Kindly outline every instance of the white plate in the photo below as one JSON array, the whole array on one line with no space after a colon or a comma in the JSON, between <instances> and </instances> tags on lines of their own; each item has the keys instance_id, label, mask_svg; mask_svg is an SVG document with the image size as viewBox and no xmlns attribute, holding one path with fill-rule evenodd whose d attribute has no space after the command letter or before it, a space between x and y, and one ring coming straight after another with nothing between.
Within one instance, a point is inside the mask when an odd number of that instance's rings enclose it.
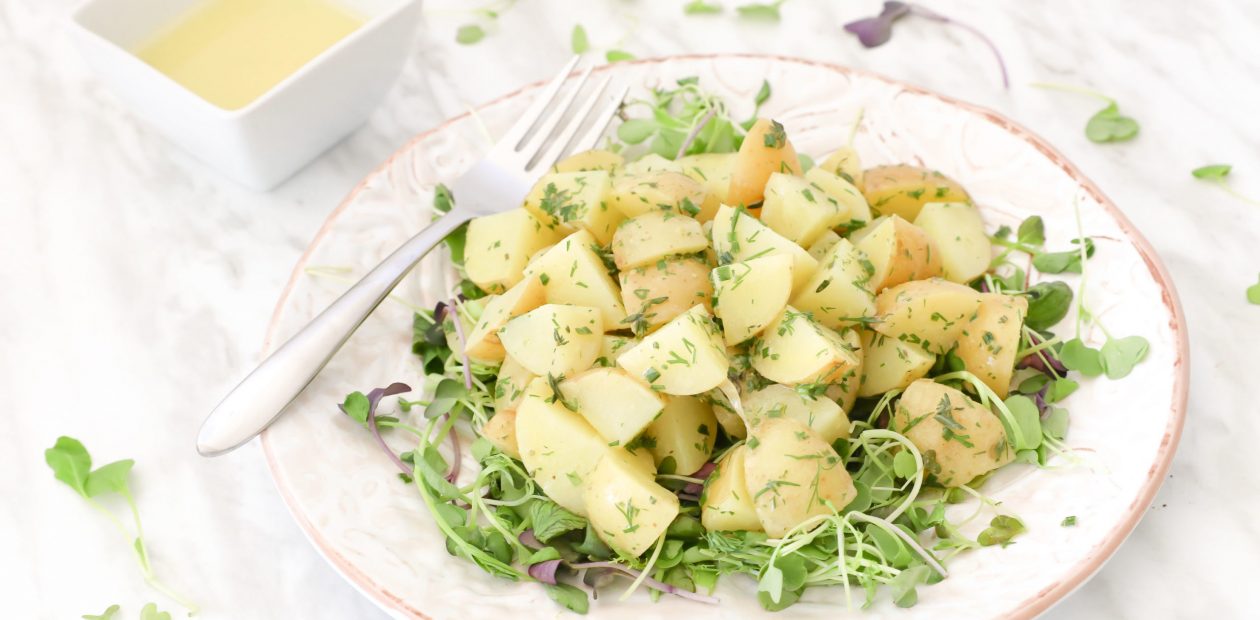
<instances>
[{"instance_id":1,"label":"white plate","mask_svg":"<svg viewBox=\"0 0 1260 620\"><path fill-rule=\"evenodd\" d=\"M1149 245L1099 189L1045 142L998 114L875 75L830 65L783 58L721 55L680 57L616 64L598 69L640 88L691 76L733 104L741 118L764 77L775 88L763 112L783 122L798 151L820 157L843 143L859 108L866 114L856 144L865 165L907 162L938 169L961 182L976 200L990 225L1013 224L1034 213L1046 219L1050 246L1063 247L1077 235L1073 209L1078 204L1084 233L1098 240L1097 254L1088 264L1088 303L1114 333L1144 335L1151 343L1149 357L1123 381L1087 380L1067 403L1073 415L1068 444L1078 450L1082 462L1040 471L1024 465L1009 466L983 488L1026 522L1029 531L1007 549L989 548L961 555L950 562L951 578L920 591L920 604L907 612L881 599L863 618L1029 618L1045 610L1094 573L1136 525L1159 487L1173 455L1183 424L1188 384L1188 352L1185 323L1170 278ZM419 388L423 378L411 352L411 309L388 300L366 323L280 422L263 435L262 444L278 489L306 534L332 565L374 602L399 618L555 617L561 613L537 585L494 580L469 563L452 557L412 486L402 485L367 433L339 413L336 406L348 392L404 381ZM346 287L343 280L309 275L308 267L329 267L359 276L429 220L433 187L465 171L491 143L520 114L538 90L535 84L418 135L362 182L331 215L299 263L277 307L265 347L268 351L303 325ZM655 604L640 594L622 604L610 595L593 604L592 613L604 618L701 618L770 616L755 601L755 582L739 575L724 579L717 592L723 603L715 608L668 597ZM396 292L397 297L427 308L451 290L452 276L436 252ZM793 617L834 617L844 606L842 589L814 589L788 613ZM1059 526L1069 514L1077 516L1077 527Z\"/></svg>"}]
</instances>

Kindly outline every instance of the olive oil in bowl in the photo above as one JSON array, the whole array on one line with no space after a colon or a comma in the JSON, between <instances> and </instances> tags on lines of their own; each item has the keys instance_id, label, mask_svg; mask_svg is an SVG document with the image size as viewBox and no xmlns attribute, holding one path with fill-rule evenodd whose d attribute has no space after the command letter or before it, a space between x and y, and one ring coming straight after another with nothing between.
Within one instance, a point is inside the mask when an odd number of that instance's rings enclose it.
<instances>
[{"instance_id":1,"label":"olive oil in bowl","mask_svg":"<svg viewBox=\"0 0 1260 620\"><path fill-rule=\"evenodd\" d=\"M245 107L364 23L365 18L327 0L206 0L177 19L174 23L134 49L138 57L212 104L228 111Z\"/></svg>"}]
</instances>

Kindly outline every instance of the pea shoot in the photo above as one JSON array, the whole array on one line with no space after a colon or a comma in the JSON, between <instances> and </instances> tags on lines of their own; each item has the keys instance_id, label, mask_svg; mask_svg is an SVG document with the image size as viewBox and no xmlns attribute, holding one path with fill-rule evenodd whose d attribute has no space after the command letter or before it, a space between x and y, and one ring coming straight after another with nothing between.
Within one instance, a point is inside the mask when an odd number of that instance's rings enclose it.
<instances>
[{"instance_id":1,"label":"pea shoot","mask_svg":"<svg viewBox=\"0 0 1260 620\"><path fill-rule=\"evenodd\" d=\"M1227 178L1232 170L1232 166L1228 164L1213 164L1204 166L1194 169L1191 173L1194 178L1216 184L1232 196L1242 201L1255 205L1260 205L1260 199L1251 198L1241 194L1230 185Z\"/></svg>"},{"instance_id":2,"label":"pea shoot","mask_svg":"<svg viewBox=\"0 0 1260 620\"><path fill-rule=\"evenodd\" d=\"M1085 128L1085 135L1091 142L1100 143L1122 142L1131 140L1139 134L1140 126L1136 120L1121 113L1117 102L1104 94L1088 89L1070 85L1047 83L1032 83L1034 87L1083 95L1102 100L1106 105L1089 119Z\"/></svg>"}]
</instances>

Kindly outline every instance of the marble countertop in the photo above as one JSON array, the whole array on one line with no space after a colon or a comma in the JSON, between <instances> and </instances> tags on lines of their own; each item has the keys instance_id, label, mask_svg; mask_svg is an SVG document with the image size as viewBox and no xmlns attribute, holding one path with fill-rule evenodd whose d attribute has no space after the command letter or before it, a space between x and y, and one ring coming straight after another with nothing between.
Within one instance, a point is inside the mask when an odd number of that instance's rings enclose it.
<instances>
[{"instance_id":1,"label":"marble countertop","mask_svg":"<svg viewBox=\"0 0 1260 620\"><path fill-rule=\"evenodd\" d=\"M1247 394L1260 344L1260 307L1246 305L1243 292L1260 274L1260 209L1190 176L1189 170L1207 163L1234 163L1234 186L1244 194L1260 197L1260 4L1247 0L1205 0L1189 7L1169 2L1054 0L996 3L974 0L927 2L990 33L1009 64L1013 88L1002 90L994 59L975 37L925 21L905 20L888 46L864 51L840 25L878 11L879 1L789 0L780 24L747 22L726 16L683 18L679 0L581 2L526 0L504 12L477 46L456 45L453 32L474 17L455 0L431 3L404 76L368 123L272 193L251 193L207 170L135 120L90 74L65 32L69 0L5 0L0 6L0 280L0 391L7 409L0 419L0 580L5 617L69 619L119 603L129 619L149 600L172 604L145 587L125 539L50 476L41 453L61 434L81 437L99 461L136 458L134 483L157 573L203 606L202 618L384 618L321 560L286 513L254 445L221 459L203 460L193 452L193 437L206 411L253 363L275 300L291 267L325 216L360 178L411 136L469 107L548 75L569 56L569 30L580 21L595 48L619 47L640 56L733 51L799 56L869 69L1001 111L1046 137L1096 180L1156 246L1175 278L1189 320L1194 372L1185 434L1169 477L1141 525L1100 574L1051 612L1049 618L1245 617L1260 608L1248 585L1260 568L1260 473L1243 441L1260 434L1260 406ZM1098 101L1028 87L1033 81L1069 82L1103 91L1143 124L1141 135L1129 144L1095 145L1082 132Z\"/></svg>"}]
</instances>

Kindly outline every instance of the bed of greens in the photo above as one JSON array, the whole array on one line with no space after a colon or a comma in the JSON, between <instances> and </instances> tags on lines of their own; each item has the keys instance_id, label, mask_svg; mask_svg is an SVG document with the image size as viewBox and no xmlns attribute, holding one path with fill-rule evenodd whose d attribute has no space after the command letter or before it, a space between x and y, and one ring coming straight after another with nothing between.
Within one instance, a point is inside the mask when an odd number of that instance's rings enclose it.
<instances>
[{"instance_id":1,"label":"bed of greens","mask_svg":"<svg viewBox=\"0 0 1260 620\"><path fill-rule=\"evenodd\" d=\"M1072 463L1066 400L1086 377L1124 378L1147 353L1144 338L1113 336L1058 274L1081 274L1076 288L1083 291L1095 245L1075 221L1050 224L1079 232L1067 247L1046 247L1046 222L1035 216L1015 227L988 228L964 187L939 173L905 165L865 167L850 144L815 163L794 149L782 124L758 115L772 88L762 86L750 119L735 119L726 104L686 78L630 104L608 149L572 155L541 179L521 208L472 222L446 240L461 283L448 299L414 315L412 349L426 372L420 385L397 384L348 395L340 409L369 432L430 512L451 553L502 579L537 583L558 605L582 614L598 596L625 598L639 590L714 605L718 579L753 579L766 610L787 609L814 587L835 586L850 606L869 606L884 595L898 606L913 606L923 587L947 578L950 558L971 550L1015 544L1026 531L1022 520L983 494L985 479L1006 464ZM1107 342L1093 349L1080 338L1086 325L1099 326ZM947 519L947 506L976 500L969 518ZM412 449L397 454L382 437L405 433ZM455 197L439 186L434 208L448 211ZM460 471L463 450L471 450L477 471ZM977 537L962 534L969 521L984 520Z\"/></svg>"}]
</instances>

